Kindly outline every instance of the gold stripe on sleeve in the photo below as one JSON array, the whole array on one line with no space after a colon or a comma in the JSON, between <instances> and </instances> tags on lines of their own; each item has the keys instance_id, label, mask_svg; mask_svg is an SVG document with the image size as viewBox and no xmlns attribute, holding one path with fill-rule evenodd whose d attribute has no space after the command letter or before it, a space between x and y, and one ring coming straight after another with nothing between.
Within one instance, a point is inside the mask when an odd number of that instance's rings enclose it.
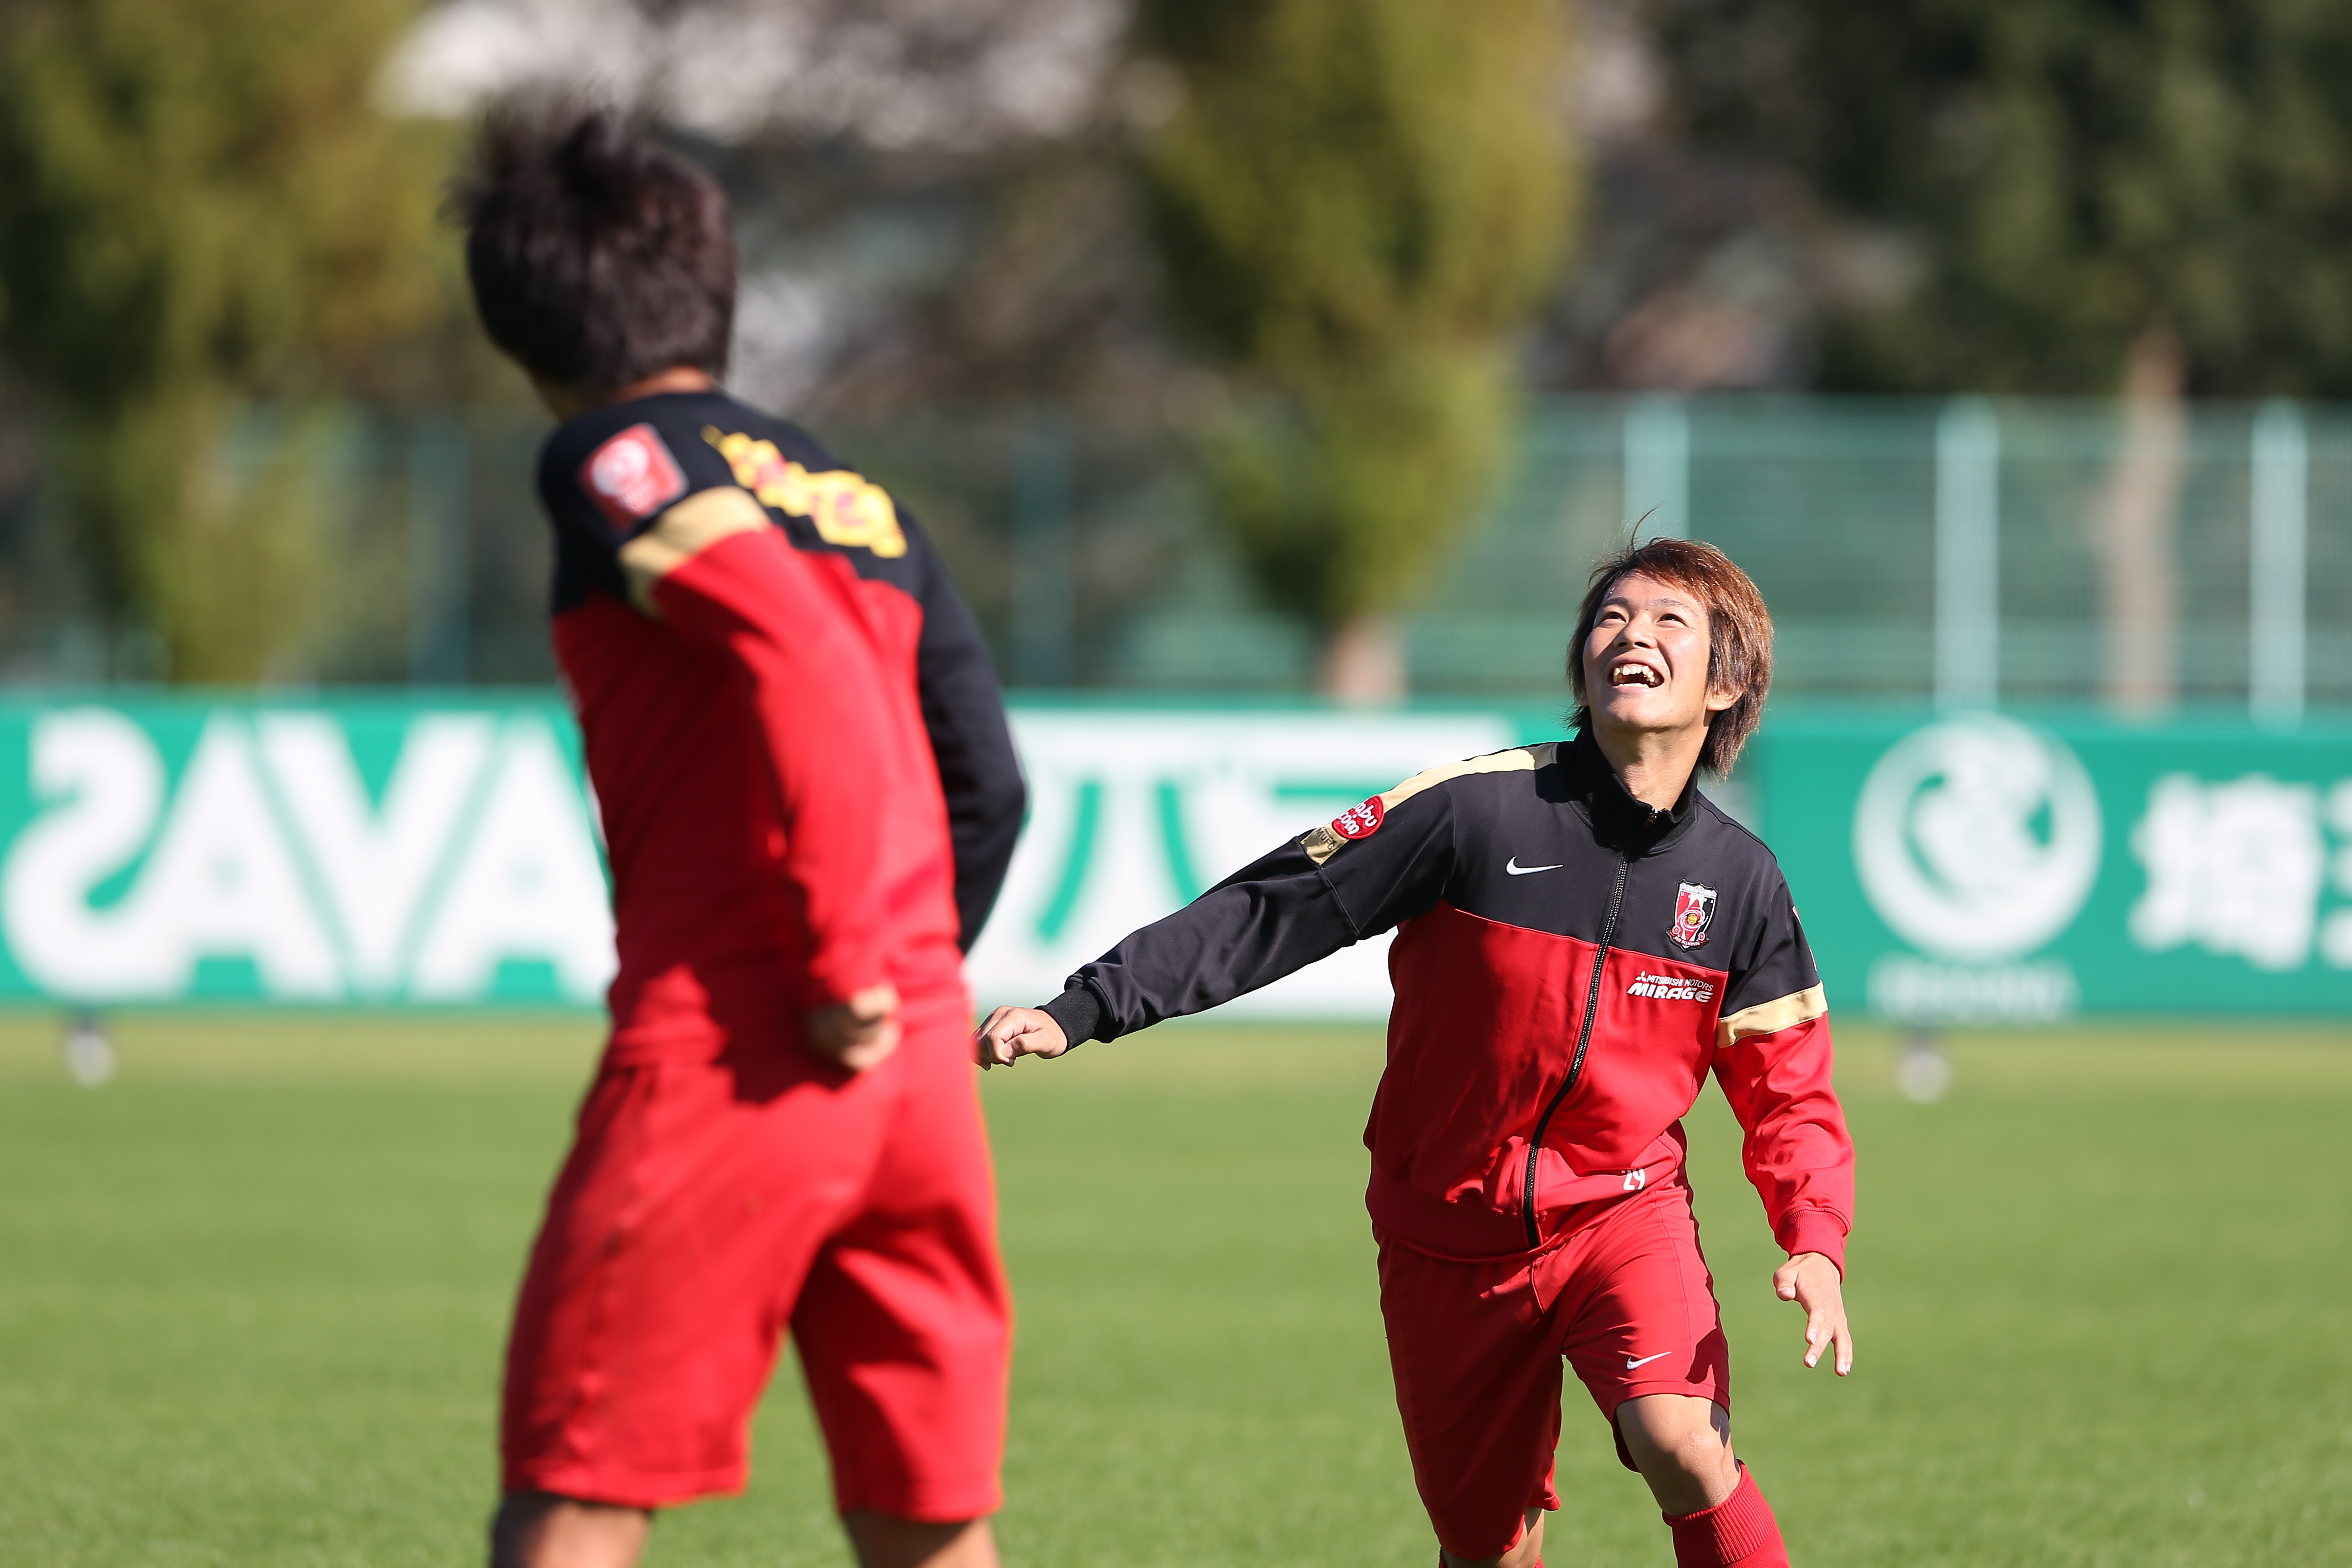
<instances>
[{"instance_id":1,"label":"gold stripe on sleeve","mask_svg":"<svg viewBox=\"0 0 2352 1568\"><path fill-rule=\"evenodd\" d=\"M1727 1047L1741 1037L1768 1035L1826 1015L1824 988L1817 984L1802 991L1746 1008L1719 1019L1717 1032L1717 1047Z\"/></svg>"},{"instance_id":2,"label":"gold stripe on sleeve","mask_svg":"<svg viewBox=\"0 0 2352 1568\"><path fill-rule=\"evenodd\" d=\"M759 501L742 489L724 485L695 493L667 509L646 530L622 545L617 552L633 601L648 614L658 614L650 596L653 584L722 538L771 526L769 516Z\"/></svg>"},{"instance_id":3,"label":"gold stripe on sleeve","mask_svg":"<svg viewBox=\"0 0 2352 1568\"><path fill-rule=\"evenodd\" d=\"M1384 815L1416 795L1452 779L1478 773L1538 770L1551 763L1557 754L1558 742L1535 745L1441 764L1412 776L1379 796ZM1297 841L1316 865L1322 865L1348 841L1325 825L1318 825Z\"/></svg>"}]
</instances>

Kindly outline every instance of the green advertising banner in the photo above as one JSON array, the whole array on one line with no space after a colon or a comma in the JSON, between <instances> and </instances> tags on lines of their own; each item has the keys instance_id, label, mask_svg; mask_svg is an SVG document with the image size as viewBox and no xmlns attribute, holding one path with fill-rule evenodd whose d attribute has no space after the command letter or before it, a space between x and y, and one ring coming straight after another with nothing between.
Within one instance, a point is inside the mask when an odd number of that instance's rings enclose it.
<instances>
[{"instance_id":1,"label":"green advertising banner","mask_svg":"<svg viewBox=\"0 0 2352 1568\"><path fill-rule=\"evenodd\" d=\"M614 970L612 915L594 815L570 715L549 697L464 693L278 700L96 696L0 703L0 1003L594 1005ZM1925 1023L2048 1021L2077 1014L2352 1012L2352 726L2318 724L2275 734L2222 722L2141 727L1990 714L1845 715L1777 713L1717 799L1764 834L1784 865L1835 1007ZM1295 706L1026 701L1012 716L1031 792L1029 818L1000 903L970 963L979 1001L1034 1001L1079 964L1278 843L1431 764L1559 734L1555 711L1433 705L1377 713ZM1238 1016L1378 1020L1389 1003L1383 940L1366 942L1234 1005Z\"/></svg>"},{"instance_id":2,"label":"green advertising banner","mask_svg":"<svg viewBox=\"0 0 2352 1568\"><path fill-rule=\"evenodd\" d=\"M594 1003L614 970L609 900L570 718L552 700L398 697L303 704L169 699L79 700L0 705L0 999L85 1002Z\"/></svg>"},{"instance_id":3,"label":"green advertising banner","mask_svg":"<svg viewBox=\"0 0 2352 1568\"><path fill-rule=\"evenodd\" d=\"M1943 716L1777 715L1760 739L1752 771L1759 824L1787 872L1833 1005L1923 1023L2031 1023L2084 1014L2339 1014L2352 1009L2352 727L2324 723L2275 732L2224 721L2144 725L1965 712Z\"/></svg>"}]
</instances>

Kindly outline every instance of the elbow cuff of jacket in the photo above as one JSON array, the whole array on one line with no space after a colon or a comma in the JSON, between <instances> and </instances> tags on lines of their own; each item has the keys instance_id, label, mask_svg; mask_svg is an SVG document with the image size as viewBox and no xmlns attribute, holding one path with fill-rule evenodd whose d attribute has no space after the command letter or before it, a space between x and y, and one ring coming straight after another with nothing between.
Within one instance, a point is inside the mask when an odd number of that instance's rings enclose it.
<instances>
[{"instance_id":1,"label":"elbow cuff of jacket","mask_svg":"<svg viewBox=\"0 0 2352 1568\"><path fill-rule=\"evenodd\" d=\"M1780 1227L1780 1243L1790 1256L1811 1251L1827 1257L1843 1276L1847 1229L1843 1219L1824 1209L1803 1209L1785 1217Z\"/></svg>"}]
</instances>

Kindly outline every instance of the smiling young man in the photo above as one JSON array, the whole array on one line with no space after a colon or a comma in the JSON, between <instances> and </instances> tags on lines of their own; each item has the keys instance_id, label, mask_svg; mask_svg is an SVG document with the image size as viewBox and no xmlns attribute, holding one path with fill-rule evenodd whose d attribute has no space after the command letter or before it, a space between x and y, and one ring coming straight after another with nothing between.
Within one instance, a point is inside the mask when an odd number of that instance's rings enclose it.
<instances>
[{"instance_id":1,"label":"smiling young man","mask_svg":"<svg viewBox=\"0 0 2352 1568\"><path fill-rule=\"evenodd\" d=\"M1559 1431L1562 1359L1572 1364L1662 1508L1681 1568L1765 1568L1788 1562L1773 1513L1731 1448L1727 1351L1693 1215L1681 1121L1712 1071L1745 1131L1744 1162L1787 1258L1771 1283L1806 1311L1804 1363L1852 1369L1841 1279L1853 1205L1853 1149L1831 1081L1831 1043L1820 981L1780 872L1765 847L1695 789L1698 771L1727 772L1757 724L1770 676L1771 621L1752 582L1712 546L1658 539L1624 549L1595 570L1570 652L1577 738L1435 767L1309 831L1080 970L1044 1009L998 1008L975 1038L984 1067L1049 1056L1229 1001L1359 940L1395 928L1388 1059L1366 1131L1382 1310L1414 1477L1447 1563L1538 1564Z\"/></svg>"},{"instance_id":2,"label":"smiling young man","mask_svg":"<svg viewBox=\"0 0 2352 1568\"><path fill-rule=\"evenodd\" d=\"M501 1437L504 1499L490 1532L496 1568L625 1568L639 1557L654 1510L744 1484L750 1417L789 1330L832 1460L835 1504L866 1568L992 1568L1009 1352L1009 1306L995 1244L992 1181L966 1043L971 1010L960 963L1003 877L1024 804L1002 706L980 636L915 521L802 432L722 393L736 285L735 252L724 197L706 174L597 112L493 120L460 192L469 274L484 326L562 421L542 449L539 489L554 530L553 637L610 849L619 969L611 990L612 1031L523 1279L509 1348Z\"/></svg>"}]
</instances>

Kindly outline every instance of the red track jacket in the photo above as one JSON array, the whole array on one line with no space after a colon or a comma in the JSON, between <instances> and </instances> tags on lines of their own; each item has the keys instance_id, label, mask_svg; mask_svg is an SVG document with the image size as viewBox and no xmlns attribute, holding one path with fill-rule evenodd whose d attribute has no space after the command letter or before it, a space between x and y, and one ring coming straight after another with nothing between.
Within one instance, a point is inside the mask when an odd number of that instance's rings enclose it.
<instances>
[{"instance_id":1,"label":"red track jacket","mask_svg":"<svg viewBox=\"0 0 2352 1568\"><path fill-rule=\"evenodd\" d=\"M614 1059L711 1056L739 1034L797 1036L805 1012L887 980L910 999L962 991L959 942L975 935L1002 879L1023 810L1022 788L992 669L977 631L915 521L796 429L715 392L660 395L592 411L556 430L541 458L540 489L555 529L554 642L581 725L612 868L620 967L611 991ZM729 486L755 497L773 526L724 536L655 584L658 620L628 605L619 547L689 496Z\"/></svg>"},{"instance_id":2,"label":"red track jacket","mask_svg":"<svg viewBox=\"0 0 2352 1568\"><path fill-rule=\"evenodd\" d=\"M1781 1247L1842 1260L1853 1210L1853 1148L1832 1083L1832 1046L1819 977L1777 863L1762 844L1692 788L1669 813L1630 797L1588 737L1450 763L1423 773L1245 868L1184 910L1129 935L1046 1005L1072 1040L1106 1039L1239 996L1360 939L1396 927L1387 1061L1365 1136L1372 1159L1367 1207L1385 1234L1438 1255L1490 1257L1534 1248L1681 1167L1686 1142L1680 1123L1712 1070L1745 1131L1744 1162Z\"/></svg>"}]
</instances>

